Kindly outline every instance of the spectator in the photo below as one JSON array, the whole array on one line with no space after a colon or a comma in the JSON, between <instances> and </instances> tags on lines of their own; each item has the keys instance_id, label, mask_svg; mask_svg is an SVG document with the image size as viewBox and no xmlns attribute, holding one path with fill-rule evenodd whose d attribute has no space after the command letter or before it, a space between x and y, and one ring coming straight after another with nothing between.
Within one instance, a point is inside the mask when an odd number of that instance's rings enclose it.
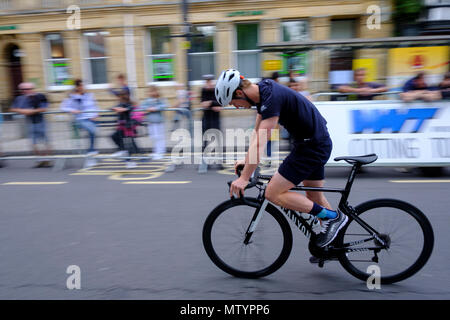
<instances>
[{"instance_id":1,"label":"spectator","mask_svg":"<svg viewBox=\"0 0 450 320\"><path fill-rule=\"evenodd\" d=\"M0 114L0 142L1 140L1 125L3 121L3 116L4 115ZM0 160L0 167L1 169L4 165L3 166L3 162L4 161ZM1 150L0 151L0 157L3 157ZM0 108L0 112L2 112L1 110Z\"/></svg>"},{"instance_id":2,"label":"spectator","mask_svg":"<svg viewBox=\"0 0 450 320\"><path fill-rule=\"evenodd\" d=\"M306 77L302 77L297 83L297 86L296 91L303 95L305 97L310 101L313 101L309 91L308 90L308 82Z\"/></svg>"},{"instance_id":3,"label":"spectator","mask_svg":"<svg viewBox=\"0 0 450 320\"><path fill-rule=\"evenodd\" d=\"M338 87L338 91L342 93L347 93L356 94L356 100L372 100L377 93L387 92L388 88L385 85L373 82L365 82L366 76L366 69L362 68L354 70L354 80L355 82L349 85L343 85Z\"/></svg>"},{"instance_id":4,"label":"spectator","mask_svg":"<svg viewBox=\"0 0 450 320\"><path fill-rule=\"evenodd\" d=\"M99 153L95 148L96 129L96 123L95 121L98 116L98 113L91 111L99 111L93 94L85 91L82 80L78 79L75 82L75 89L61 104L61 111L69 112L75 115L75 123L76 127L86 130L88 132L90 140L90 145L88 151L87 156L93 156Z\"/></svg>"},{"instance_id":5,"label":"spectator","mask_svg":"<svg viewBox=\"0 0 450 320\"><path fill-rule=\"evenodd\" d=\"M166 151L165 140L165 131L164 118L162 112L162 108L168 108L168 104L166 99L161 98L159 91L157 87L152 85L148 89L148 98L142 103L141 108L146 109L149 113L148 118L148 130L149 136L154 142L154 151L152 157L153 160L159 160L163 158Z\"/></svg>"},{"instance_id":6,"label":"spectator","mask_svg":"<svg viewBox=\"0 0 450 320\"><path fill-rule=\"evenodd\" d=\"M292 89L292 90L297 91L298 85L296 80L292 78L289 81L287 86Z\"/></svg>"},{"instance_id":7,"label":"spectator","mask_svg":"<svg viewBox=\"0 0 450 320\"><path fill-rule=\"evenodd\" d=\"M47 110L48 100L44 94L34 92L34 83L21 83L19 86L19 90L23 93L15 99L11 108L12 111L26 116L28 125L28 132L32 140L33 152L35 156L43 156L52 154L46 131L46 122L43 113ZM49 161L41 161L34 167L53 167L52 163ZM41 152L38 146L41 141L45 146Z\"/></svg>"},{"instance_id":8,"label":"spectator","mask_svg":"<svg viewBox=\"0 0 450 320\"><path fill-rule=\"evenodd\" d=\"M437 90L433 90L426 84L425 79L425 73L421 71L414 77L406 82L403 87L403 91L400 95L401 99L406 102L416 100L433 101L441 99L441 93Z\"/></svg>"},{"instance_id":9,"label":"spectator","mask_svg":"<svg viewBox=\"0 0 450 320\"><path fill-rule=\"evenodd\" d=\"M177 110L175 111L175 115L173 119L173 124L172 131L176 130L179 126L179 121L181 120L182 116L184 116L189 119L188 115L189 107L189 102L190 96L188 92L183 84L179 83L178 85L177 83L177 88L176 92L177 102L175 106L173 107L177 108L186 109L184 110Z\"/></svg>"},{"instance_id":10,"label":"spectator","mask_svg":"<svg viewBox=\"0 0 450 320\"><path fill-rule=\"evenodd\" d=\"M279 82L279 73L275 71L275 72L272 73L271 78L273 81L278 82Z\"/></svg>"},{"instance_id":11,"label":"spectator","mask_svg":"<svg viewBox=\"0 0 450 320\"><path fill-rule=\"evenodd\" d=\"M295 73L294 70L290 69L288 73L289 79L289 83L296 83L295 77Z\"/></svg>"},{"instance_id":12,"label":"spectator","mask_svg":"<svg viewBox=\"0 0 450 320\"><path fill-rule=\"evenodd\" d=\"M200 100L201 104L201 108L203 108L202 129L203 135L208 129L213 129L220 130L220 114L221 108L220 104L216 101L215 92L215 85L214 80L215 76L211 74L202 76L206 80L205 84L201 90L201 96ZM206 148L206 140L203 145L203 149ZM203 163L204 168L207 168L207 164ZM221 163L219 165L220 169L222 169Z\"/></svg>"},{"instance_id":13,"label":"spectator","mask_svg":"<svg viewBox=\"0 0 450 320\"><path fill-rule=\"evenodd\" d=\"M111 137L114 142L120 150L112 155L114 157L125 157L129 156L133 153L138 153L139 151L134 138L136 134L136 125L132 118L132 112L134 108L133 104L127 91L125 90L118 94L119 101L118 105L112 108L112 110L118 113L118 124L116 132ZM137 166L137 164L129 159L127 159L127 168L133 168Z\"/></svg>"},{"instance_id":14,"label":"spectator","mask_svg":"<svg viewBox=\"0 0 450 320\"><path fill-rule=\"evenodd\" d=\"M130 97L132 96L131 91L128 85L126 80L126 76L123 74L119 74L116 79L119 86L119 89L116 89L110 88L109 91L116 96L119 97L119 95L123 93L127 93Z\"/></svg>"},{"instance_id":15,"label":"spectator","mask_svg":"<svg viewBox=\"0 0 450 320\"><path fill-rule=\"evenodd\" d=\"M442 81L439 85L438 88L441 94L441 99L450 99L450 72L446 72Z\"/></svg>"},{"instance_id":16,"label":"spectator","mask_svg":"<svg viewBox=\"0 0 450 320\"><path fill-rule=\"evenodd\" d=\"M203 131L204 134L208 129L215 129L220 130L220 113L221 109L220 104L216 101L215 92L214 75L205 75L204 78L206 81L205 86L201 90L201 106L204 110L203 111L202 125Z\"/></svg>"}]
</instances>

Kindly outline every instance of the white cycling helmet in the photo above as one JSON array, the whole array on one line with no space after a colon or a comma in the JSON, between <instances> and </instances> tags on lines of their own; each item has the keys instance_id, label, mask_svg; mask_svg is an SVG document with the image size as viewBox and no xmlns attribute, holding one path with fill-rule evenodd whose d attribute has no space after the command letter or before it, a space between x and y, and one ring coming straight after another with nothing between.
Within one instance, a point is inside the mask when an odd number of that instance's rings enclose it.
<instances>
[{"instance_id":1,"label":"white cycling helmet","mask_svg":"<svg viewBox=\"0 0 450 320\"><path fill-rule=\"evenodd\" d=\"M221 106L227 106L231 102L234 91L240 86L241 76L239 71L232 69L224 70L217 81L215 88L215 93L216 99Z\"/></svg>"}]
</instances>

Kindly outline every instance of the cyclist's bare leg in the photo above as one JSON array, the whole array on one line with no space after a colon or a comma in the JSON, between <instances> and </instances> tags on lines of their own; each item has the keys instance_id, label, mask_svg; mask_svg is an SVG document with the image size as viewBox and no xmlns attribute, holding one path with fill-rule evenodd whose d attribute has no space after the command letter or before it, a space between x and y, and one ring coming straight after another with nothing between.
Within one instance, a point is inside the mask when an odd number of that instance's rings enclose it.
<instances>
[{"instance_id":1,"label":"cyclist's bare leg","mask_svg":"<svg viewBox=\"0 0 450 320\"><path fill-rule=\"evenodd\" d=\"M330 210L333 210L331 206L325 197L323 192L311 191L306 191L306 196L307 198L321 206ZM307 187L323 187L324 185L324 180L303 180L303 185Z\"/></svg>"},{"instance_id":2,"label":"cyclist's bare leg","mask_svg":"<svg viewBox=\"0 0 450 320\"><path fill-rule=\"evenodd\" d=\"M292 191L288 191L296 185L286 179L277 172L272 178L269 183L266 189L265 194L266 199L275 204L292 210L308 213L312 210L313 206L313 202L305 196L297 192Z\"/></svg>"}]
</instances>

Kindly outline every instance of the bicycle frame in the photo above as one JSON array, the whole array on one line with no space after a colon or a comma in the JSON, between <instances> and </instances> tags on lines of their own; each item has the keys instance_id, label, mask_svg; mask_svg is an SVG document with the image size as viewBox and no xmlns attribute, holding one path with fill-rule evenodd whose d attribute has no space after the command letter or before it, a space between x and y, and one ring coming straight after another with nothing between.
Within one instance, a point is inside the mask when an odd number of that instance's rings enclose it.
<instances>
[{"instance_id":1,"label":"bicycle frame","mask_svg":"<svg viewBox=\"0 0 450 320\"><path fill-rule=\"evenodd\" d=\"M385 248L386 244L384 240L379 237L379 233L369 225L361 219L358 216L354 208L351 207L348 203L348 199L357 171L362 166L359 164L354 164L349 175L344 189L330 188L297 186L291 189L294 191L313 191L341 193L341 199L338 206L341 211L359 224L373 237L367 239L345 244L343 248L333 248L336 250L344 250L348 251L363 250L376 250ZM263 199L261 206L257 208L250 224L247 230L244 244L248 244L254 231L255 231L266 207L270 202L264 197L264 193L259 197ZM308 221L299 215L296 211L282 208L282 209L301 231L309 238L312 232L312 223L308 225ZM349 246L369 241L375 239L381 244L381 247L348 249ZM270 180L273 176L262 175L258 175L257 179Z\"/></svg>"}]
</instances>

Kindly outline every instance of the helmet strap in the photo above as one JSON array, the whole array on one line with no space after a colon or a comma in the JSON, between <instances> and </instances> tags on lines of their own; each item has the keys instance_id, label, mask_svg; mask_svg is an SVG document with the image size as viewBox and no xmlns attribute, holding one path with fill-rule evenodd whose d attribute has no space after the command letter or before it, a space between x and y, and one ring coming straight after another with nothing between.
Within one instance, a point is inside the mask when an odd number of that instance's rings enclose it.
<instances>
[{"instance_id":1,"label":"helmet strap","mask_svg":"<svg viewBox=\"0 0 450 320\"><path fill-rule=\"evenodd\" d=\"M245 92L242 87L238 87L238 89L240 89L243 93L245 97L246 98L240 98L243 100L248 101L246 102L250 103L251 106L256 106L256 104L253 100L249 98Z\"/></svg>"}]
</instances>

